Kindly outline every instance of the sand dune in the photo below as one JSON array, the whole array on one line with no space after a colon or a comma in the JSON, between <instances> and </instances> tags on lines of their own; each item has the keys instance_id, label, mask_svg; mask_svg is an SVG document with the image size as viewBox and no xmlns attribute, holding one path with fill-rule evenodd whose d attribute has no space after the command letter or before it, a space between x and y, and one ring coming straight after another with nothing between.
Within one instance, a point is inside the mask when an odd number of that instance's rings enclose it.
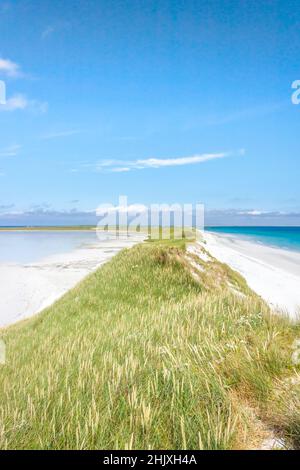
<instances>
[{"instance_id":1,"label":"sand dune","mask_svg":"<svg viewBox=\"0 0 300 470\"><path fill-rule=\"evenodd\" d=\"M274 310L279 310L288 314L291 318L296 319L300 311L300 253L267 246L254 242L247 241L231 235L221 235L209 232L205 232L204 237L206 242L204 246L214 257L230 266L244 276L250 287L269 303Z\"/></svg>"},{"instance_id":2,"label":"sand dune","mask_svg":"<svg viewBox=\"0 0 300 470\"><path fill-rule=\"evenodd\" d=\"M67 253L50 256L38 262L30 264L0 264L0 327L8 325L37 313L54 302L87 275L109 259L122 249L141 241L143 237L138 235L130 239L103 241ZM287 313L290 317L295 319L300 311L300 253L270 247L240 239L235 236L205 232L204 236L205 242L204 246L214 257L230 266L244 276L250 287L269 303L272 308Z\"/></svg>"}]
</instances>

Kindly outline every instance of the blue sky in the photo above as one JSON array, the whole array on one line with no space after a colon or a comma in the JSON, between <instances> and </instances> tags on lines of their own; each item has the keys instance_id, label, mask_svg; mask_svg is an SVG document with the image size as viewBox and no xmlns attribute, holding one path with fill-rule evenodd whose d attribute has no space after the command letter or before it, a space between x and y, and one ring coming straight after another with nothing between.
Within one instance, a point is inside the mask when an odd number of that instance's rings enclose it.
<instances>
[{"instance_id":1,"label":"blue sky","mask_svg":"<svg viewBox=\"0 0 300 470\"><path fill-rule=\"evenodd\" d=\"M0 79L6 82L7 104L0 106L0 224L88 221L90 212L103 202L118 203L118 195L127 195L130 203L205 203L209 223L300 224L300 144L299 139L300 107L291 103L292 82L300 78L300 10L298 0L190 1L90 0L2 0L0 4Z\"/></svg>"}]
</instances>

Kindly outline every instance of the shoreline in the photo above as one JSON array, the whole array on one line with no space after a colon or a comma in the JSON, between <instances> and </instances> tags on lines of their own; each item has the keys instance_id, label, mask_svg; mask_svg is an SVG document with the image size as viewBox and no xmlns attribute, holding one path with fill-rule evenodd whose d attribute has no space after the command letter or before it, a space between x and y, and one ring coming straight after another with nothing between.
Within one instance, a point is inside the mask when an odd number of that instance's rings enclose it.
<instances>
[{"instance_id":1,"label":"shoreline","mask_svg":"<svg viewBox=\"0 0 300 470\"><path fill-rule=\"evenodd\" d=\"M144 234L136 234L128 239L121 239L100 241L63 253L48 256L36 262L23 264L9 263L0 263L0 274L2 281L0 285L0 329L37 314L52 304L87 276L120 251L144 240ZM286 314L292 319L296 319L300 311L300 253L246 240L235 235L203 231L202 233L204 241L198 241L213 257L240 273L246 280L250 288L263 298L274 311Z\"/></svg>"},{"instance_id":2,"label":"shoreline","mask_svg":"<svg viewBox=\"0 0 300 470\"><path fill-rule=\"evenodd\" d=\"M23 264L11 263L0 263L0 329L4 328L39 313L45 308L51 305L91 273L123 249L129 248L145 239L140 236L133 236L128 239L106 240L92 243L87 246L77 248L71 251L48 256L36 262Z\"/></svg>"},{"instance_id":3,"label":"shoreline","mask_svg":"<svg viewBox=\"0 0 300 470\"><path fill-rule=\"evenodd\" d=\"M233 269L240 273L246 280L250 288L263 298L275 312L288 315L291 319L296 320L300 313L300 253L295 251L266 245L254 241L249 241L234 235L228 234L222 234L206 231L202 234L205 242L202 246L214 257L223 263L227 264Z\"/></svg>"}]
</instances>

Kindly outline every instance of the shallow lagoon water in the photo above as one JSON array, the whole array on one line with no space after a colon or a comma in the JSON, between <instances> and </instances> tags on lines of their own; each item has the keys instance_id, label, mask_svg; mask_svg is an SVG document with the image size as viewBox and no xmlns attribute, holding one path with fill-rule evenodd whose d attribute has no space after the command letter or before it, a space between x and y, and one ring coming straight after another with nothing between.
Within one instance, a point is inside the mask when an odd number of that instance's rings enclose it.
<instances>
[{"instance_id":1,"label":"shallow lagoon water","mask_svg":"<svg viewBox=\"0 0 300 470\"><path fill-rule=\"evenodd\" d=\"M49 256L62 253L66 253L85 246L107 239L107 234L98 234L94 231L58 231L43 231L0 231L0 263L26 264L39 261Z\"/></svg>"}]
</instances>

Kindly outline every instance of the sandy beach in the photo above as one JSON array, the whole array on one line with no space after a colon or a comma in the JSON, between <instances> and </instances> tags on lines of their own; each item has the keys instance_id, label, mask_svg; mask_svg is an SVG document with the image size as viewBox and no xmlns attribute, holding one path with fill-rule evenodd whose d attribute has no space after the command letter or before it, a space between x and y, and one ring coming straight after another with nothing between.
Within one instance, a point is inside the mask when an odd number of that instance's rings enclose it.
<instances>
[{"instance_id":1,"label":"sandy beach","mask_svg":"<svg viewBox=\"0 0 300 470\"><path fill-rule=\"evenodd\" d=\"M296 319L300 312L300 253L278 248L271 247L254 242L241 239L232 235L221 235L210 232L205 232L204 237L205 241L204 248L209 251L211 255L240 273L246 280L249 286L257 293L271 306L274 311L279 311L288 314L290 318Z\"/></svg>"},{"instance_id":2,"label":"sandy beach","mask_svg":"<svg viewBox=\"0 0 300 470\"><path fill-rule=\"evenodd\" d=\"M98 241L72 251L49 256L35 263L25 264L0 263L0 328L29 317L41 311L63 295L85 277L124 248L130 247L143 240L143 236L135 235L127 239Z\"/></svg>"},{"instance_id":3,"label":"sandy beach","mask_svg":"<svg viewBox=\"0 0 300 470\"><path fill-rule=\"evenodd\" d=\"M49 256L33 263L16 264L12 263L0 263L0 328L29 317L39 312L59 298L86 276L121 250L143 240L143 236L135 235L128 239L98 241L72 251ZM244 240L233 235L217 234L210 232L204 232L204 238L205 242L203 246L209 251L211 255L240 273L246 280L249 286L265 300L274 310L286 313L295 320L300 311L300 253L271 247L250 241Z\"/></svg>"}]
</instances>

